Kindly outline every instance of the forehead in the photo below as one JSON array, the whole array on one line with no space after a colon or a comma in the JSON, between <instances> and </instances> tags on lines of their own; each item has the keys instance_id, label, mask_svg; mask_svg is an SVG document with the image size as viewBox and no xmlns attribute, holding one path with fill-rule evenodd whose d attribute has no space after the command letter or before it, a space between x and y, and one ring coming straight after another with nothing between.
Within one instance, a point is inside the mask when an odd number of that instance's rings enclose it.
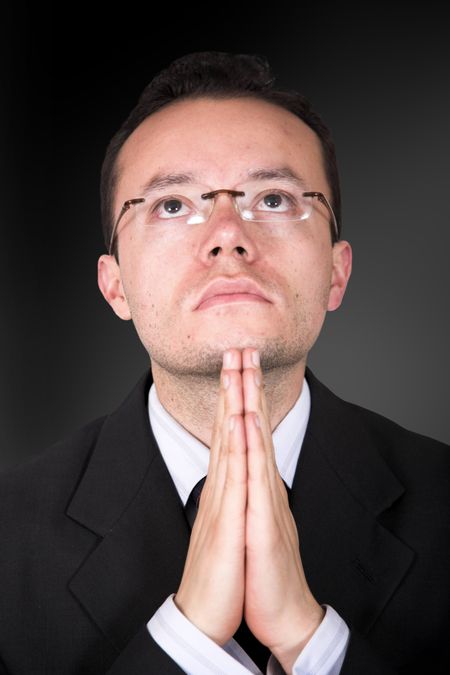
<instances>
[{"instance_id":1,"label":"forehead","mask_svg":"<svg viewBox=\"0 0 450 675\"><path fill-rule=\"evenodd\" d=\"M129 137L122 147L118 157L118 182L116 194L117 202L136 196L140 186L157 174L179 172L194 173L201 184L212 188L233 186L244 180L250 170L263 167L289 166L314 189L325 190L327 186L323 166L320 142L315 133L294 114L276 105L250 98L219 100L202 98L173 102L146 118Z\"/></svg>"}]
</instances>

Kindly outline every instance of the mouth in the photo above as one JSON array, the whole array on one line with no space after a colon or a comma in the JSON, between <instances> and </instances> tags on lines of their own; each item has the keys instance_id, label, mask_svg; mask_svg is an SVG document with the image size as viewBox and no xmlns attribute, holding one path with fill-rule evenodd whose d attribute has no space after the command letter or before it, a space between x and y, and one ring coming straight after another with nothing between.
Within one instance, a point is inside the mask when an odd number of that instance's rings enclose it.
<instances>
[{"instance_id":1,"label":"mouth","mask_svg":"<svg viewBox=\"0 0 450 675\"><path fill-rule=\"evenodd\" d=\"M260 303L271 304L271 300L267 297L261 288L252 280L247 278L227 277L225 278L217 279L208 286L197 301L194 310L204 310L214 306L235 303Z\"/></svg>"},{"instance_id":2,"label":"mouth","mask_svg":"<svg viewBox=\"0 0 450 675\"><path fill-rule=\"evenodd\" d=\"M253 293L243 292L239 292L235 293L228 293L213 295L202 301L196 309L199 310L204 310L216 305L247 302L269 304L268 300L261 296Z\"/></svg>"}]
</instances>

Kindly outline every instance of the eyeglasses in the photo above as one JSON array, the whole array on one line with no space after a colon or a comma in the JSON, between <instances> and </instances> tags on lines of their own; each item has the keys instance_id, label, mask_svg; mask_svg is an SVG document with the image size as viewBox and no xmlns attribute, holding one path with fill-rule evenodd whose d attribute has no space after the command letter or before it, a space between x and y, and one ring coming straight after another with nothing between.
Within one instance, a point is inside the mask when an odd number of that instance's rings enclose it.
<instances>
[{"instance_id":1,"label":"eyeglasses","mask_svg":"<svg viewBox=\"0 0 450 675\"><path fill-rule=\"evenodd\" d=\"M261 223L282 225L287 222L300 222L310 218L314 210L315 198L327 208L331 221L333 244L340 238L336 218L330 203L322 192L314 191L305 191L290 184L288 188L258 183L244 186L244 190L220 189L201 194L201 188L189 185L183 189L183 194L173 194L161 195L160 191L146 197L135 198L125 201L111 233L109 252L111 256L118 230L118 226L125 214L130 211L133 221L140 227L146 228L159 227L170 228L191 226L207 222L213 210L216 196L221 193L228 193L232 198L236 211L243 220Z\"/></svg>"}]
</instances>

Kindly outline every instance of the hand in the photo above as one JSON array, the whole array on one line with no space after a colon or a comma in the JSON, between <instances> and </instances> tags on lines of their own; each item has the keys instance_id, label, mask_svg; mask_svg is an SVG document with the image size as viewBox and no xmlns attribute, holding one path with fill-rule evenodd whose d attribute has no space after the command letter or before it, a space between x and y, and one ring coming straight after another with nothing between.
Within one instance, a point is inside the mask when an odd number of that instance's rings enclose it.
<instances>
[{"instance_id":1,"label":"hand","mask_svg":"<svg viewBox=\"0 0 450 675\"><path fill-rule=\"evenodd\" d=\"M224 645L234 634L242 621L244 602L245 567L245 514L247 495L247 465L243 414L242 367L241 351L230 350L230 362L223 365L221 383L215 420L212 436L208 474L201 495L198 511L191 534L190 543L180 586L174 598L175 603L189 620L219 645ZM230 420L234 420L234 429L230 428Z\"/></svg>"},{"instance_id":2,"label":"hand","mask_svg":"<svg viewBox=\"0 0 450 675\"><path fill-rule=\"evenodd\" d=\"M312 595L305 578L299 551L299 540L296 524L289 507L287 492L276 465L270 420L263 388L262 373L257 354L255 361L251 359L256 350L244 349L243 354L243 384L245 429L247 453L248 487L248 499L246 517L246 565L244 614L247 625L256 638L270 649L286 672L291 672L294 663L303 648L323 619L324 611Z\"/></svg>"}]
</instances>

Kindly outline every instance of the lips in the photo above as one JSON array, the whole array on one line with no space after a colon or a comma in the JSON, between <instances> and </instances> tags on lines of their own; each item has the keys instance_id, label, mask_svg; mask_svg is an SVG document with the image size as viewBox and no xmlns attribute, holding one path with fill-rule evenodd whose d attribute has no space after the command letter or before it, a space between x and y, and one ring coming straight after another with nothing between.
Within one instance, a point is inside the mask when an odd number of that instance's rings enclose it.
<instances>
[{"instance_id":1,"label":"lips","mask_svg":"<svg viewBox=\"0 0 450 675\"><path fill-rule=\"evenodd\" d=\"M209 306L223 302L244 301L242 300L265 302L271 302L269 299L256 283L248 279L244 279L230 280L217 280L208 286L199 299L194 309L205 309Z\"/></svg>"}]
</instances>

